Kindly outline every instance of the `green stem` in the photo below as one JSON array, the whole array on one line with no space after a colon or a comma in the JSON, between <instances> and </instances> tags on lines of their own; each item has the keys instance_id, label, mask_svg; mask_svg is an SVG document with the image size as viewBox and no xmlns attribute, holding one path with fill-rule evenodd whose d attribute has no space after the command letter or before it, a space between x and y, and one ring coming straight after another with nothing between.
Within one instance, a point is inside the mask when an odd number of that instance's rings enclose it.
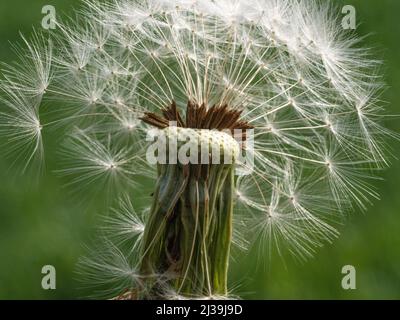
<instances>
[{"instance_id":1,"label":"green stem","mask_svg":"<svg viewBox=\"0 0 400 320\"><path fill-rule=\"evenodd\" d=\"M232 225L234 182L234 166L225 164L217 165L213 164L208 167L206 176L199 174L199 167L194 165L160 165L158 178L153 203L144 234L140 270L146 280L145 284L149 289L147 298L160 297L166 285L177 293L191 297L227 294L227 278L232 230ZM161 274L166 281L161 285L157 280Z\"/></svg>"}]
</instances>

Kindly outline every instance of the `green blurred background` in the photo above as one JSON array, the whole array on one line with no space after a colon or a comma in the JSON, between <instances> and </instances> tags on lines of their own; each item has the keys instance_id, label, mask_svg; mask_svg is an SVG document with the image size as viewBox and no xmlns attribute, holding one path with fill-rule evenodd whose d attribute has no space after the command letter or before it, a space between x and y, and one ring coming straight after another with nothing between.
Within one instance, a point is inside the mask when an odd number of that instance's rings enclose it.
<instances>
[{"instance_id":1,"label":"green blurred background","mask_svg":"<svg viewBox=\"0 0 400 320\"><path fill-rule=\"evenodd\" d=\"M341 236L336 242L319 250L314 258L301 264L289 258L284 260L274 256L271 261L259 262L254 252L237 257L232 266L231 281L242 298L269 299L400 299L400 162L394 159L391 168L382 173L383 180L376 183L382 198L371 206L366 214L356 212L341 229ZM63 181L50 171L56 167L55 158L46 158L46 174L37 181L35 174L20 175L15 169L9 169L11 162L0 153L0 299L75 299L87 296L90 292L81 288L75 272L75 265L83 250L83 244L89 240L93 233L92 227L96 220L96 213L103 207L95 202L83 208L63 187ZM359 27L358 34L371 34L364 43L378 47L378 51L385 61L386 80L388 87L383 99L389 102L388 113L399 114L400 82L400 0L350 0L344 2L356 6ZM40 11L44 5L54 5L59 16L71 13L79 4L79 0L16 0L10 1L0 0L0 61L11 62L14 58L10 43L19 41L19 31L29 35L33 27L39 28L43 16ZM46 290L41 289L41 267L49 264L55 266L57 271L57 290ZM354 265L357 271L357 290L343 290L341 286L342 275L341 270L344 265ZM387 122L387 126L398 132L400 121L395 118ZM392 143L395 156L400 157L400 144Z\"/></svg>"}]
</instances>

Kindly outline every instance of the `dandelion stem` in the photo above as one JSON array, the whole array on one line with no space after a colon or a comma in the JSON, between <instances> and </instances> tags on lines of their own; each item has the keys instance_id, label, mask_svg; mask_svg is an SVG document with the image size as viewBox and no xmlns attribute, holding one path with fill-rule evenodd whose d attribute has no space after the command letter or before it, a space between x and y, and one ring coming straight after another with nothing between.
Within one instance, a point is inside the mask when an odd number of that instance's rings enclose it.
<instances>
[{"instance_id":1,"label":"dandelion stem","mask_svg":"<svg viewBox=\"0 0 400 320\"><path fill-rule=\"evenodd\" d=\"M143 255L141 261L141 273L149 276L150 295L153 297L161 294L166 285L182 295L193 296L227 295L227 278L232 230L233 198L234 192L234 165L230 164L210 165L207 176L198 176L196 165L177 165L160 165L158 179L151 212L146 227L143 240ZM166 279L167 284L150 280L153 274L169 274L171 279Z\"/></svg>"}]
</instances>

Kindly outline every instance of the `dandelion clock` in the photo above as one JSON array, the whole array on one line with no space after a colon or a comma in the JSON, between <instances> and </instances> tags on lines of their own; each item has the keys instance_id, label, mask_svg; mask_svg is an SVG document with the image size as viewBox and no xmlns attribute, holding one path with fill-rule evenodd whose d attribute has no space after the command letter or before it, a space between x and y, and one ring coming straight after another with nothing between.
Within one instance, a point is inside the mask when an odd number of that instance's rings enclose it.
<instances>
[{"instance_id":1,"label":"dandelion clock","mask_svg":"<svg viewBox=\"0 0 400 320\"><path fill-rule=\"evenodd\" d=\"M271 0L144 0L114 0L110 1L86 1L73 19L58 22L51 32L36 31L32 37L24 37L17 63L4 67L1 83L0 132L9 143L2 149L24 164L24 168L40 165L48 152L56 151L59 158L57 172L68 180L68 187L86 195L86 190L102 189L109 199L109 213L102 222L100 239L96 241L96 247L80 260L79 267L86 280L96 286L106 287L103 297L113 299L220 299L232 297L228 274L233 248L239 247L237 259L246 259L246 249L259 242L258 255L269 256L274 249L280 254L285 251L300 259L311 258L316 249L338 237L337 223L357 207L362 208L379 196L370 184L375 170L387 166L385 138L394 135L380 124L383 112L379 96L382 90L379 64L352 31L343 29L337 8L321 1ZM61 142L46 149L46 130L59 138Z\"/></svg>"}]
</instances>

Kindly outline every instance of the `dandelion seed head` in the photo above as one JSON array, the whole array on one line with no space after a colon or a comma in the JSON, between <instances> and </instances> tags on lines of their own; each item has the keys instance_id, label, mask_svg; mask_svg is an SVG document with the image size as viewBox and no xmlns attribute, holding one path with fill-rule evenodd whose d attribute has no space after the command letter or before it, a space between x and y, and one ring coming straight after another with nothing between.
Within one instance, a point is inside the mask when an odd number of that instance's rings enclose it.
<instances>
[{"instance_id":1,"label":"dandelion seed head","mask_svg":"<svg viewBox=\"0 0 400 320\"><path fill-rule=\"evenodd\" d=\"M373 177L373 169L387 165L386 136L399 137L382 126L383 108L379 97L382 87L379 64L369 49L362 46L360 38L344 31L338 18L340 11L333 5L317 1L275 0L191 0L99 1L89 0L79 12L76 22L60 22L51 40L35 33L32 41L26 41L21 65L7 65L0 86L1 90L0 133L5 134L16 149L28 149L28 161L42 149L42 127L47 128L47 124L40 121L41 106L50 98L59 101L60 122L74 133L63 145L62 159L65 166L60 172L70 177L72 183L81 187L106 186L120 194L128 188L141 192L138 175L149 176L155 169L144 162L144 151L148 146L144 136L158 131L141 120L146 116L160 115L154 122L167 120L161 116L173 102L175 114L184 115L189 104L209 110L226 105L230 115L238 114L236 121L254 129L253 167L250 175L236 178L236 204L240 215L235 232L243 236L248 230L270 249L275 246L280 254L285 248L302 258L310 257L316 248L336 238L335 219L339 219L355 205L363 209L377 194L369 182ZM145 224L124 201L121 210L117 210L109 225L122 227L118 235L139 238ZM218 134L197 124L192 127L169 127L170 132L203 132L200 136L210 142L220 141ZM121 268L118 273L135 274L120 257Z\"/></svg>"}]
</instances>

